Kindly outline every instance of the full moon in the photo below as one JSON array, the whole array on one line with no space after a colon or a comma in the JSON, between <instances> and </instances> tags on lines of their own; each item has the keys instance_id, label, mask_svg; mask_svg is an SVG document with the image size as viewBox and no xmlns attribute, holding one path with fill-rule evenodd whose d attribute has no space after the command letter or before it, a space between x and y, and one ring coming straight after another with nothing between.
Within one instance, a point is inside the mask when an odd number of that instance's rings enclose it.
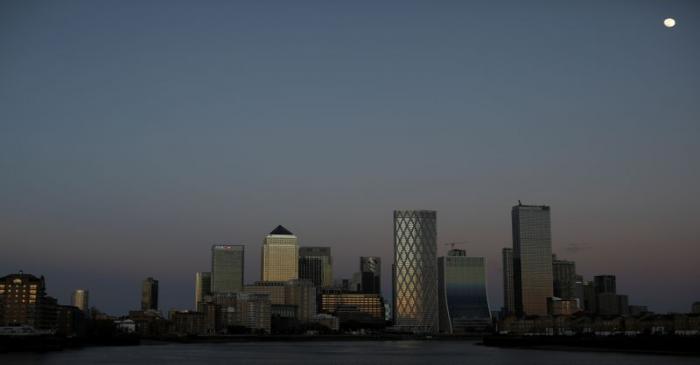
<instances>
[{"instance_id":1,"label":"full moon","mask_svg":"<svg viewBox=\"0 0 700 365\"><path fill-rule=\"evenodd\" d=\"M665 18L663 22L664 26L668 28L673 28L676 24L676 23L675 19L671 18Z\"/></svg>"}]
</instances>

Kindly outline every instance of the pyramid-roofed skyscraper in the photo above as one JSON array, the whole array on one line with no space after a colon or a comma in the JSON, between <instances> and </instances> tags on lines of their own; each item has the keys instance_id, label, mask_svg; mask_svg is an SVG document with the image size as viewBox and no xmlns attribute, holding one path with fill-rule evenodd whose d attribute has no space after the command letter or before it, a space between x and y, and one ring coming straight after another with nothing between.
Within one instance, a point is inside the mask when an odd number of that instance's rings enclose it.
<instances>
[{"instance_id":1,"label":"pyramid-roofed skyscraper","mask_svg":"<svg viewBox=\"0 0 700 365\"><path fill-rule=\"evenodd\" d=\"M298 279L298 241L296 236L290 231L281 225L279 225L267 235L263 243L261 259L261 277L263 281L285 281L294 279Z\"/></svg>"}]
</instances>

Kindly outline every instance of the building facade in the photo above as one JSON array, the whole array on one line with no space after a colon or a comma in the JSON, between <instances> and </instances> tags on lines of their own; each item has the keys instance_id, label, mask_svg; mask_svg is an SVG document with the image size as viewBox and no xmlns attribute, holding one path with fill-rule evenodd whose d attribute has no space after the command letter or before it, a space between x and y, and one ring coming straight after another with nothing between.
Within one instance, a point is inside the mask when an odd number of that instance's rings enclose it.
<instances>
[{"instance_id":1,"label":"building facade","mask_svg":"<svg viewBox=\"0 0 700 365\"><path fill-rule=\"evenodd\" d=\"M271 306L271 311L275 312L276 310L293 311L293 315L279 313L283 317L291 317L295 318L301 322L308 322L311 317L317 313L317 302L316 289L311 281L303 279L295 279L286 281L259 281L252 285L246 285L244 288L244 293L266 295L269 299Z\"/></svg>"},{"instance_id":2,"label":"building facade","mask_svg":"<svg viewBox=\"0 0 700 365\"><path fill-rule=\"evenodd\" d=\"M485 259L481 257L467 257L465 250L451 249L447 256L438 258L438 291L440 310L440 331L447 333L483 332L488 330L491 324L491 313L488 302L486 283L486 272Z\"/></svg>"},{"instance_id":3,"label":"building facade","mask_svg":"<svg viewBox=\"0 0 700 365\"><path fill-rule=\"evenodd\" d=\"M361 288L361 291L365 293L372 293L381 294L381 258L372 256L368 257L360 257Z\"/></svg>"},{"instance_id":4,"label":"building facade","mask_svg":"<svg viewBox=\"0 0 700 365\"><path fill-rule=\"evenodd\" d=\"M513 254L513 248L503 248L502 253L503 280L504 298L504 315L510 315L515 313L515 304L514 281Z\"/></svg>"},{"instance_id":5,"label":"building facade","mask_svg":"<svg viewBox=\"0 0 700 365\"><path fill-rule=\"evenodd\" d=\"M300 279L306 279L312 281L317 288L327 288L333 286L332 260L330 247L299 247L299 266L298 271Z\"/></svg>"},{"instance_id":6,"label":"building facade","mask_svg":"<svg viewBox=\"0 0 700 365\"><path fill-rule=\"evenodd\" d=\"M559 298L568 299L577 298L577 293L576 286L577 278L575 262L564 260L558 260L554 254L553 259L553 295Z\"/></svg>"},{"instance_id":7,"label":"building facade","mask_svg":"<svg viewBox=\"0 0 700 365\"><path fill-rule=\"evenodd\" d=\"M436 212L427 210L396 210L394 214L394 263L392 268L393 274L393 304L394 326L397 330L418 333L436 333L439 329L438 299L437 292L437 239Z\"/></svg>"},{"instance_id":8,"label":"building facade","mask_svg":"<svg viewBox=\"0 0 700 365\"><path fill-rule=\"evenodd\" d=\"M269 296L264 294L242 293L237 293L237 324L257 332L271 333L271 305Z\"/></svg>"},{"instance_id":9,"label":"building facade","mask_svg":"<svg viewBox=\"0 0 700 365\"><path fill-rule=\"evenodd\" d=\"M320 311L326 313L335 314L340 306L353 306L359 311L367 314L374 318L383 322L385 318L384 302L382 298L379 294L371 293L360 293L344 292L341 290L325 290L322 294Z\"/></svg>"},{"instance_id":10,"label":"building facade","mask_svg":"<svg viewBox=\"0 0 700 365\"><path fill-rule=\"evenodd\" d=\"M84 289L77 289L72 293L71 302L72 306L76 307L82 311L85 315L89 309L89 291Z\"/></svg>"},{"instance_id":11,"label":"building facade","mask_svg":"<svg viewBox=\"0 0 700 365\"><path fill-rule=\"evenodd\" d=\"M301 322L309 322L314 315L317 314L317 306L316 289L309 280L297 279L285 281L285 305L295 305L297 309L296 319Z\"/></svg>"},{"instance_id":12,"label":"building facade","mask_svg":"<svg viewBox=\"0 0 700 365\"><path fill-rule=\"evenodd\" d=\"M241 292L243 287L244 273L244 264L245 246L241 245L214 245L212 248L212 258L211 285L210 289L212 293L234 293Z\"/></svg>"},{"instance_id":13,"label":"building facade","mask_svg":"<svg viewBox=\"0 0 700 365\"><path fill-rule=\"evenodd\" d=\"M257 281L252 285L248 285L244 286L244 293L259 294L264 294L269 296L272 305L286 305L285 292L285 282L281 281Z\"/></svg>"},{"instance_id":14,"label":"building facade","mask_svg":"<svg viewBox=\"0 0 700 365\"><path fill-rule=\"evenodd\" d=\"M141 308L144 311L152 310L157 311L158 309L158 288L159 284L158 281L151 277L149 277L143 281L142 285Z\"/></svg>"},{"instance_id":15,"label":"building facade","mask_svg":"<svg viewBox=\"0 0 700 365\"><path fill-rule=\"evenodd\" d=\"M30 274L26 274L20 271L18 274L13 274L0 278L0 326L12 326L27 325L39 329L50 329L54 328L56 324L57 308L57 300L46 295L45 290L45 280L43 276L39 277Z\"/></svg>"},{"instance_id":16,"label":"building facade","mask_svg":"<svg viewBox=\"0 0 700 365\"><path fill-rule=\"evenodd\" d=\"M594 285L596 294L610 293L614 294L617 293L616 288L616 277L613 275L598 275L594 277Z\"/></svg>"},{"instance_id":17,"label":"building facade","mask_svg":"<svg viewBox=\"0 0 700 365\"><path fill-rule=\"evenodd\" d=\"M623 316L629 314L628 301L628 296L614 293L601 293L597 295L597 314L605 316Z\"/></svg>"},{"instance_id":18,"label":"building facade","mask_svg":"<svg viewBox=\"0 0 700 365\"><path fill-rule=\"evenodd\" d=\"M550 297L547 302L548 306L548 313L553 316L571 315L579 311L578 299L563 299L556 297Z\"/></svg>"},{"instance_id":19,"label":"building facade","mask_svg":"<svg viewBox=\"0 0 700 365\"><path fill-rule=\"evenodd\" d=\"M519 205L513 207L511 212L512 218L513 247L514 293L516 315L530 315L547 316L547 298L553 297L553 283L550 216L550 206Z\"/></svg>"},{"instance_id":20,"label":"building facade","mask_svg":"<svg viewBox=\"0 0 700 365\"><path fill-rule=\"evenodd\" d=\"M211 295L211 272L195 272L195 307L199 312L201 304L205 296Z\"/></svg>"},{"instance_id":21,"label":"building facade","mask_svg":"<svg viewBox=\"0 0 700 365\"><path fill-rule=\"evenodd\" d=\"M591 281L583 281L582 285L583 299L583 305L581 306L585 312L589 313L595 313L597 310L597 305L595 287L594 283Z\"/></svg>"},{"instance_id":22,"label":"building facade","mask_svg":"<svg viewBox=\"0 0 700 365\"><path fill-rule=\"evenodd\" d=\"M297 237L287 229L280 225L267 235L263 243L261 261L261 275L262 281L285 281L294 279L298 279L298 259L299 251Z\"/></svg>"}]
</instances>

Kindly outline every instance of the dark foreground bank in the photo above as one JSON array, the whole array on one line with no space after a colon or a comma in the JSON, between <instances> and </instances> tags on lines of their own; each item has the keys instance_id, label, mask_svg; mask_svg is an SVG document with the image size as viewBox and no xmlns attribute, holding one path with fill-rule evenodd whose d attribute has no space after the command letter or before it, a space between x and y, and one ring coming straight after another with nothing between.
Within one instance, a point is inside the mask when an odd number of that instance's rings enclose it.
<instances>
[{"instance_id":1,"label":"dark foreground bank","mask_svg":"<svg viewBox=\"0 0 700 365\"><path fill-rule=\"evenodd\" d=\"M508 348L566 350L577 350L623 352L700 356L700 336L604 336L518 336L492 335L483 337L482 345Z\"/></svg>"}]
</instances>

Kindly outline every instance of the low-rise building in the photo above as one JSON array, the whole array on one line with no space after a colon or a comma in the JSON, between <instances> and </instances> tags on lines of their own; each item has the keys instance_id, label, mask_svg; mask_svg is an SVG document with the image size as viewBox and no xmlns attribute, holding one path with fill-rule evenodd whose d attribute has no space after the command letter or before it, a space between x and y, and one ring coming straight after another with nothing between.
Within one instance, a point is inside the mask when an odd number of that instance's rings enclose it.
<instances>
[{"instance_id":1,"label":"low-rise building","mask_svg":"<svg viewBox=\"0 0 700 365\"><path fill-rule=\"evenodd\" d=\"M339 321L338 317L323 313L320 313L313 316L311 320L312 323L316 323L326 327L334 331L339 331Z\"/></svg>"},{"instance_id":2,"label":"low-rise building","mask_svg":"<svg viewBox=\"0 0 700 365\"><path fill-rule=\"evenodd\" d=\"M205 313L189 311L176 311L171 314L170 319L172 327L171 332L178 335L195 335L202 336L214 334L214 327L207 321L207 317Z\"/></svg>"},{"instance_id":3,"label":"low-rise building","mask_svg":"<svg viewBox=\"0 0 700 365\"><path fill-rule=\"evenodd\" d=\"M383 299L380 294L372 293L367 293L347 292L340 290L332 289L330 290L324 290L321 295L321 312L331 314L335 314L340 306L346 307L353 306L359 311L367 314L377 320L385 320L385 307Z\"/></svg>"},{"instance_id":4,"label":"low-rise building","mask_svg":"<svg viewBox=\"0 0 700 365\"><path fill-rule=\"evenodd\" d=\"M556 297L549 297L547 300L547 306L549 315L556 316L563 316L571 315L579 311L579 306L578 299L564 299Z\"/></svg>"}]
</instances>

